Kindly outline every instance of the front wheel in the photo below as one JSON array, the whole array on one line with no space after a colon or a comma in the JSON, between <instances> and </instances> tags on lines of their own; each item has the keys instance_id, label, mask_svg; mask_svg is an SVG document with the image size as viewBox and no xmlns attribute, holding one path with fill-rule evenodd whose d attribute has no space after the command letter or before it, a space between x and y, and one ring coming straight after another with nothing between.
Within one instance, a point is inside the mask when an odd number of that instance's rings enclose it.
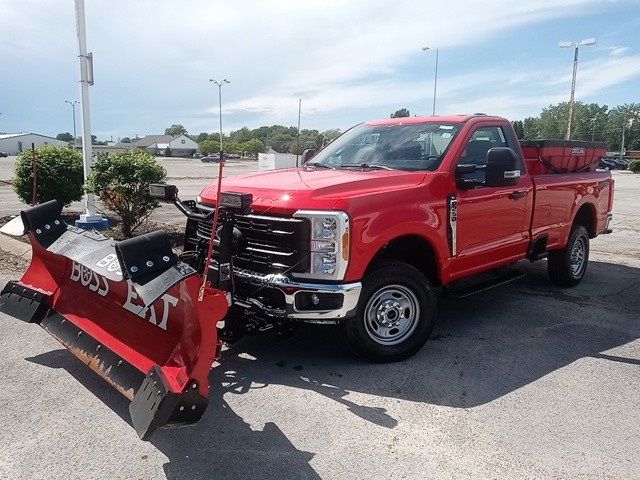
<instances>
[{"instance_id":1,"label":"front wheel","mask_svg":"<svg viewBox=\"0 0 640 480\"><path fill-rule=\"evenodd\" d=\"M391 362L406 359L420 350L429 337L434 325L436 300L429 281L419 270L403 262L390 260L381 262L371 269L364 279L362 293L355 316L344 321L349 343L356 352L370 360L378 362Z\"/></svg>"},{"instance_id":2,"label":"front wheel","mask_svg":"<svg viewBox=\"0 0 640 480\"><path fill-rule=\"evenodd\" d=\"M558 285L566 287L573 287L580 283L586 272L589 255L589 236L585 227L581 225L575 225L570 234L568 242L564 249L549 252L548 259L548 273L552 282Z\"/></svg>"}]
</instances>

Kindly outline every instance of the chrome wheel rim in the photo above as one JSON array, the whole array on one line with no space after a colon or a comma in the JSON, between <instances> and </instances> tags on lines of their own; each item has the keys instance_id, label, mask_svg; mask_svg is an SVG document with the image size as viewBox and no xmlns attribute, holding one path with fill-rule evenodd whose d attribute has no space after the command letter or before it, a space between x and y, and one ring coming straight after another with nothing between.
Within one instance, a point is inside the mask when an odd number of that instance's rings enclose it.
<instances>
[{"instance_id":1,"label":"chrome wheel rim","mask_svg":"<svg viewBox=\"0 0 640 480\"><path fill-rule=\"evenodd\" d=\"M575 241L571 250L570 257L570 269L571 273L574 278L578 278L583 272L586 264L587 251L586 242L583 237L579 237Z\"/></svg>"},{"instance_id":2,"label":"chrome wheel rim","mask_svg":"<svg viewBox=\"0 0 640 480\"><path fill-rule=\"evenodd\" d=\"M371 296L364 310L364 322L367 333L372 340L381 345L390 346L400 344L412 335L416 328L420 317L420 307L417 297L413 291L403 285L389 285L380 289Z\"/></svg>"}]
</instances>

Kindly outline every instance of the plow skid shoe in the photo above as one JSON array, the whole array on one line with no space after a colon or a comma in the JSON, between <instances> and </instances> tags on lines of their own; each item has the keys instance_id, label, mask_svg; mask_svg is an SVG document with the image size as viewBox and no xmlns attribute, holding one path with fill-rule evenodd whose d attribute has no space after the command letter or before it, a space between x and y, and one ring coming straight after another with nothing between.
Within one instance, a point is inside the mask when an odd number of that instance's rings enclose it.
<instances>
[{"instance_id":1,"label":"plow skid shoe","mask_svg":"<svg viewBox=\"0 0 640 480\"><path fill-rule=\"evenodd\" d=\"M0 311L27 322L38 324L131 401L130 410L133 425L140 437L146 439L159 427L196 423L205 411L208 401L208 374L219 350L216 324L227 314L228 294L208 287L199 301L200 279L196 271L179 260L172 251L166 234L160 231L120 242L66 225L60 216L61 206L54 200L22 212L22 232L27 234L33 250L31 263L21 280L7 283L0 295Z\"/></svg>"}]
</instances>

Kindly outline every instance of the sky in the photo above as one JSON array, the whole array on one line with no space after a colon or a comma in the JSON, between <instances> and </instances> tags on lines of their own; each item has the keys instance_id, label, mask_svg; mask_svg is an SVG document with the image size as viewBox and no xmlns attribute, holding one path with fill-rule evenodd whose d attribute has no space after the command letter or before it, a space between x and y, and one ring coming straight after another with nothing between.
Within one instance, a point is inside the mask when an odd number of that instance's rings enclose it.
<instances>
[{"instance_id":1,"label":"sky","mask_svg":"<svg viewBox=\"0 0 640 480\"><path fill-rule=\"evenodd\" d=\"M363 121L386 117L399 108L407 107L413 115L430 115L432 110L435 52L422 50L423 45L439 49L437 114L482 112L517 119L538 114L544 106L569 99L573 50L556 46L561 41L597 37L597 45L580 48L576 99L610 106L640 101L640 1L591 0L481 0L432 1L428 0L312 0L156 1L86 0L88 49L94 53L95 85L90 88L92 132L102 139L161 133L174 122L184 125L190 133L218 130L218 91L209 78L230 80L223 88L224 131L275 124L296 125L299 97L302 101L302 128L343 129ZM0 0L0 131L51 134L73 130L71 107L63 101L79 99L77 45L73 0Z\"/></svg>"}]
</instances>

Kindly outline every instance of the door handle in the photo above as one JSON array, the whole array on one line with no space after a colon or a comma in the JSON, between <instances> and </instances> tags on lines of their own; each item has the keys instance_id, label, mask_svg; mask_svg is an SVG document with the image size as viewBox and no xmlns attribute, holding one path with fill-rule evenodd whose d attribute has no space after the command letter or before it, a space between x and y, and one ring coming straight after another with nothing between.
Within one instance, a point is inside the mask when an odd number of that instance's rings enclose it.
<instances>
[{"instance_id":1,"label":"door handle","mask_svg":"<svg viewBox=\"0 0 640 480\"><path fill-rule=\"evenodd\" d=\"M526 193L523 191L514 191L508 195L509 198L515 200L521 199L522 198L526 196Z\"/></svg>"}]
</instances>

